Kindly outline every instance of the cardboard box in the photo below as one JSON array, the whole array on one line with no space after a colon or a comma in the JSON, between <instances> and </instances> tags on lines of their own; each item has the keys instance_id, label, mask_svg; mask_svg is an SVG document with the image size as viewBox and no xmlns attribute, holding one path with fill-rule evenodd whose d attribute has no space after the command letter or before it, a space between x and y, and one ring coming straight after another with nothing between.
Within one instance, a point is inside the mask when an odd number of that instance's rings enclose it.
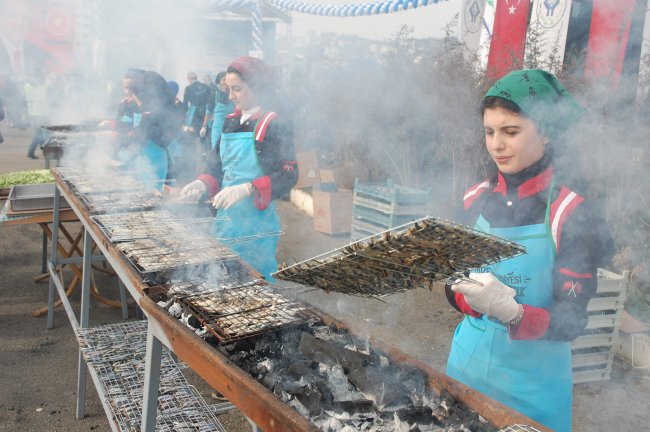
<instances>
[{"instance_id":1,"label":"cardboard box","mask_svg":"<svg viewBox=\"0 0 650 432\"><path fill-rule=\"evenodd\" d=\"M326 192L318 191L313 191L313 207L314 211L313 226L316 231L328 234L338 234L349 233L351 230L353 193L349 191Z\"/></svg>"},{"instance_id":2,"label":"cardboard box","mask_svg":"<svg viewBox=\"0 0 650 432\"><path fill-rule=\"evenodd\" d=\"M318 159L318 155L315 149L310 151L296 153L296 157L299 173L297 182L294 188L304 188L309 187L315 183L320 182L320 177Z\"/></svg>"},{"instance_id":3,"label":"cardboard box","mask_svg":"<svg viewBox=\"0 0 650 432\"><path fill-rule=\"evenodd\" d=\"M336 184L339 189L350 190L354 189L355 178L365 179L363 175L363 171L361 165L354 163L347 163L337 166L319 169L320 181L324 183L330 182Z\"/></svg>"}]
</instances>

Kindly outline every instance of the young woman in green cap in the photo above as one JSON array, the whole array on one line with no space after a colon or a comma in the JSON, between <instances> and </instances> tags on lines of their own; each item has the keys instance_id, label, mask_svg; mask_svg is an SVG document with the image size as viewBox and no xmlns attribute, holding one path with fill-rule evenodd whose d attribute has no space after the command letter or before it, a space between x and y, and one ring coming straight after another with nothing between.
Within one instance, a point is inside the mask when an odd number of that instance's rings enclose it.
<instances>
[{"instance_id":1,"label":"young woman in green cap","mask_svg":"<svg viewBox=\"0 0 650 432\"><path fill-rule=\"evenodd\" d=\"M553 75L541 70L518 70L510 73L497 82L486 94L481 105L487 150L499 171L494 177L469 189L464 196L464 222L484 232L515 241L526 247L526 254L480 269L459 283L447 286L447 296L451 304L466 316L455 331L447 366L448 375L501 402L556 431L570 431L572 414L572 365L570 341L579 336L587 324L587 303L596 291L596 273L609 243L601 238L609 238L600 215L586 197L575 191L558 172L553 162L553 147L566 145L569 130L583 117L584 110Z\"/></svg>"}]
</instances>

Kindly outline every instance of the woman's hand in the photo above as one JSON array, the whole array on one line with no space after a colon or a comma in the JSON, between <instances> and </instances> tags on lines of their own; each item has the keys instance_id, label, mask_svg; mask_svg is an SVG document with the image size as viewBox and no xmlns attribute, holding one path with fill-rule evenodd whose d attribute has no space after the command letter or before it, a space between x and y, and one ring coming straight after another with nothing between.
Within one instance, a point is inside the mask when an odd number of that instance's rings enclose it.
<instances>
[{"instance_id":1,"label":"woman's hand","mask_svg":"<svg viewBox=\"0 0 650 432\"><path fill-rule=\"evenodd\" d=\"M213 207L217 209L223 208L226 209L240 201L248 197L252 194L253 187L251 183L247 182L239 185L231 186L226 187L214 196L212 203Z\"/></svg>"},{"instance_id":2,"label":"woman's hand","mask_svg":"<svg viewBox=\"0 0 650 432\"><path fill-rule=\"evenodd\" d=\"M515 319L519 313L519 305L514 298L516 291L510 287L502 283L490 273L471 273L468 280L464 280L457 284L452 285L451 289L455 292L463 294L466 302L470 306L476 311L495 318L504 323L507 323Z\"/></svg>"},{"instance_id":3,"label":"woman's hand","mask_svg":"<svg viewBox=\"0 0 650 432\"><path fill-rule=\"evenodd\" d=\"M182 190L180 194L182 198L191 201L197 201L208 191L208 187L202 180L196 180L186 185Z\"/></svg>"}]
</instances>

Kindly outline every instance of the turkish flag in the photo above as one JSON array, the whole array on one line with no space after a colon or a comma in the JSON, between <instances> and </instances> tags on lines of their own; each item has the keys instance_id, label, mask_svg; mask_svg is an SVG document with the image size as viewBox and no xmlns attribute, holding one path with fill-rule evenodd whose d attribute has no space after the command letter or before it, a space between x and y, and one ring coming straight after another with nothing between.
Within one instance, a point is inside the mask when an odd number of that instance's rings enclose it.
<instances>
[{"instance_id":1,"label":"turkish flag","mask_svg":"<svg viewBox=\"0 0 650 432\"><path fill-rule=\"evenodd\" d=\"M486 72L489 79L498 79L512 70L522 68L530 5L530 0L497 0L494 25Z\"/></svg>"},{"instance_id":2,"label":"turkish flag","mask_svg":"<svg viewBox=\"0 0 650 432\"><path fill-rule=\"evenodd\" d=\"M594 0L590 31L585 66L585 76L592 79L610 79L612 85L616 87L619 81L624 62L626 48L636 0Z\"/></svg>"}]
</instances>

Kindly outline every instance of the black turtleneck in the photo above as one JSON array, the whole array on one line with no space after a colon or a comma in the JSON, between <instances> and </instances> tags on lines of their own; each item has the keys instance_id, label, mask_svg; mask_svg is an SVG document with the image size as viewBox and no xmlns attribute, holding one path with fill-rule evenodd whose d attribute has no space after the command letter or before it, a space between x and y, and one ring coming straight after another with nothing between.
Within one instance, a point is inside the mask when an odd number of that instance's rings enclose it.
<instances>
[{"instance_id":1,"label":"black turtleneck","mask_svg":"<svg viewBox=\"0 0 650 432\"><path fill-rule=\"evenodd\" d=\"M495 228L502 228L535 224L542 223L544 220L546 207L548 199L548 187L529 196L526 192L531 182L535 182L537 177L541 177L547 170L551 169L551 157L545 156L538 161L516 174L500 174L496 181L492 181L492 187L504 192L486 194L485 198L481 204L475 207L475 211L481 213L490 225Z\"/></svg>"}]
</instances>

